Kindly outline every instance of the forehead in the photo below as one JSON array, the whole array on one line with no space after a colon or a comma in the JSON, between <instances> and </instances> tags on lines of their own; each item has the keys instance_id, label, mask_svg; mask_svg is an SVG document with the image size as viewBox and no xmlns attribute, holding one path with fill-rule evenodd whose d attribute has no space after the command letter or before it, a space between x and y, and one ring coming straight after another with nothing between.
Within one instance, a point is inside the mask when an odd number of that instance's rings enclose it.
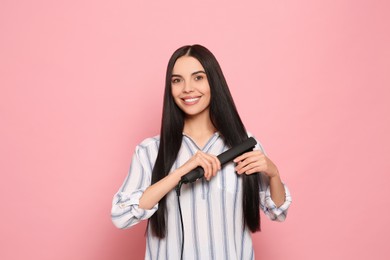
<instances>
[{"instance_id":1,"label":"forehead","mask_svg":"<svg viewBox=\"0 0 390 260\"><path fill-rule=\"evenodd\" d=\"M176 61L172 71L172 74L184 75L199 71L204 71L204 69L200 62L195 58L190 56L183 56L176 60Z\"/></svg>"}]
</instances>

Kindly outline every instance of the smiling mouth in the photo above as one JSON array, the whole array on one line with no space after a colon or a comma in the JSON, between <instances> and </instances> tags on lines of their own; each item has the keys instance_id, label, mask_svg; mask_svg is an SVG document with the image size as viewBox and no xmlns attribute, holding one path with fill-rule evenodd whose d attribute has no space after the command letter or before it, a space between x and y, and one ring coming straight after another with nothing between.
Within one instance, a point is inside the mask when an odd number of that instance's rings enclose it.
<instances>
[{"instance_id":1,"label":"smiling mouth","mask_svg":"<svg viewBox=\"0 0 390 260\"><path fill-rule=\"evenodd\" d=\"M196 97L194 98L187 98L182 100L186 103L193 103L197 102L200 98L201 97Z\"/></svg>"}]
</instances>

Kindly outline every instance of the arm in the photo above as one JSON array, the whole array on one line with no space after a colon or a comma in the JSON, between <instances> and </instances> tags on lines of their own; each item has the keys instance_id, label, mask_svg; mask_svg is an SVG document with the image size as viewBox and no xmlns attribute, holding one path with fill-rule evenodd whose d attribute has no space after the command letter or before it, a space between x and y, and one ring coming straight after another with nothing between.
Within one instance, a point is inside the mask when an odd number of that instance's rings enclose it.
<instances>
[{"instance_id":1,"label":"arm","mask_svg":"<svg viewBox=\"0 0 390 260\"><path fill-rule=\"evenodd\" d=\"M269 218L273 220L283 221L286 217L287 211L291 203L291 197L289 191L286 186L282 183L279 172L276 166L264 153L260 145L258 144L255 149L255 150L244 154L238 157L233 161L237 163L236 170L238 174L247 174L247 175L260 172L260 205L262 209Z\"/></svg>"},{"instance_id":2,"label":"arm","mask_svg":"<svg viewBox=\"0 0 390 260\"><path fill-rule=\"evenodd\" d=\"M285 202L285 190L280 177L278 170L276 166L264 153L259 150L248 152L236 158L233 162L237 163L236 170L238 174L245 174L249 175L254 173L261 172L265 174L269 179L269 183L271 194L271 198L275 203L278 208L281 205Z\"/></svg>"},{"instance_id":3,"label":"arm","mask_svg":"<svg viewBox=\"0 0 390 260\"><path fill-rule=\"evenodd\" d=\"M269 183L270 185L270 189L271 197L274 202L276 206L276 207L280 207L285 201L285 189L283 184L280 178L279 174L273 177L270 177Z\"/></svg>"},{"instance_id":4,"label":"arm","mask_svg":"<svg viewBox=\"0 0 390 260\"><path fill-rule=\"evenodd\" d=\"M142 220L147 219L154 214L158 207L157 203L148 210L143 209L139 207L139 201L146 188L150 185L151 179L152 164L150 163L155 159L150 156L145 147L137 146L134 154L132 160L129 172L121 187L118 192L114 195L112 203L111 215L112 221L116 227L123 229L128 228L138 223Z\"/></svg>"},{"instance_id":5,"label":"arm","mask_svg":"<svg viewBox=\"0 0 390 260\"><path fill-rule=\"evenodd\" d=\"M159 181L152 185L147 188L140 199L139 207L145 209L150 209L178 184L182 176L199 166L201 166L204 170L204 175L207 180L210 180L211 177L216 175L217 171L221 169L220 163L217 157L213 155L208 154L198 151L194 156L183 165L169 174L165 177Z\"/></svg>"},{"instance_id":6,"label":"arm","mask_svg":"<svg viewBox=\"0 0 390 260\"><path fill-rule=\"evenodd\" d=\"M145 190L140 199L139 203L139 207L143 209L150 209L155 205L169 192L179 183L181 176L187 173L182 170L184 169L179 168L178 169L169 174L165 177L156 183L150 186Z\"/></svg>"},{"instance_id":7,"label":"arm","mask_svg":"<svg viewBox=\"0 0 390 260\"><path fill-rule=\"evenodd\" d=\"M148 139L149 141L145 140L142 144L136 148L128 175L120 189L115 195L112 204L111 217L115 226L122 229L130 227L138 223L142 220L150 218L158 209L158 202L179 183L181 176L200 165L205 171L204 176L208 180L217 173L221 166L219 161L216 156L204 153L199 151L184 164L180 167L172 172L155 184L151 185L153 167L157 156L157 146L152 141L156 139Z\"/></svg>"}]
</instances>

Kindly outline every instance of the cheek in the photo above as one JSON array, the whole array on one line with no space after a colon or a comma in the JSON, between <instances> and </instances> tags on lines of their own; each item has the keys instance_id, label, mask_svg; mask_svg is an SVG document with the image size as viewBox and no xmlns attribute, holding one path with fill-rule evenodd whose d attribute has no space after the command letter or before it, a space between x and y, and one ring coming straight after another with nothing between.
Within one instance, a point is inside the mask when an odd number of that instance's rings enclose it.
<instances>
[{"instance_id":1,"label":"cheek","mask_svg":"<svg viewBox=\"0 0 390 260\"><path fill-rule=\"evenodd\" d=\"M211 91L208 85L204 90L204 94L208 96L209 99L211 99Z\"/></svg>"},{"instance_id":2,"label":"cheek","mask_svg":"<svg viewBox=\"0 0 390 260\"><path fill-rule=\"evenodd\" d=\"M210 87L207 81L205 82L203 82L205 83L201 85L200 88L203 94L208 95L210 95L211 91Z\"/></svg>"},{"instance_id":3,"label":"cheek","mask_svg":"<svg viewBox=\"0 0 390 260\"><path fill-rule=\"evenodd\" d=\"M205 98L205 102L207 103L207 106L209 106L211 102L211 94L209 90L207 93L203 93Z\"/></svg>"},{"instance_id":4,"label":"cheek","mask_svg":"<svg viewBox=\"0 0 390 260\"><path fill-rule=\"evenodd\" d=\"M173 97L175 99L179 93L178 88L172 87L171 88L171 94Z\"/></svg>"},{"instance_id":5,"label":"cheek","mask_svg":"<svg viewBox=\"0 0 390 260\"><path fill-rule=\"evenodd\" d=\"M172 88L171 91L172 98L174 102L176 105L180 105L179 99L180 100L179 96L181 93L182 92L178 91L178 88Z\"/></svg>"}]
</instances>

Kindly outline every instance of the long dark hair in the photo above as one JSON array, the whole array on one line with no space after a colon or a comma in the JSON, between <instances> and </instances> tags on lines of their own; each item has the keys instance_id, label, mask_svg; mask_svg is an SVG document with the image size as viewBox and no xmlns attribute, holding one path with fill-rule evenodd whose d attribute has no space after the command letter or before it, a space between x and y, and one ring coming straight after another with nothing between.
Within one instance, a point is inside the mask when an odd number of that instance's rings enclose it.
<instances>
[{"instance_id":1,"label":"long dark hair","mask_svg":"<svg viewBox=\"0 0 390 260\"><path fill-rule=\"evenodd\" d=\"M184 126L184 114L175 103L171 94L171 80L173 68L177 59L183 56L190 56L196 58L201 64L205 70L210 87L211 94L210 107L210 117L213 124L224 139L225 143L231 147L241 143L248 137L246 130L238 113L226 81L219 64L214 55L207 49L200 45L188 45L180 48L174 52L170 59L167 67L166 76L162 121L160 133L160 141L158 155L152 173L152 184L156 183L167 175L176 159L182 142L182 134ZM241 177L243 181L243 208L244 224L253 232L260 230L259 191L258 174L247 175L243 174ZM157 212L150 218L149 222L152 234L160 238L164 238L166 233L166 223L165 219L166 209L166 195L159 202L159 206Z\"/></svg>"}]
</instances>

